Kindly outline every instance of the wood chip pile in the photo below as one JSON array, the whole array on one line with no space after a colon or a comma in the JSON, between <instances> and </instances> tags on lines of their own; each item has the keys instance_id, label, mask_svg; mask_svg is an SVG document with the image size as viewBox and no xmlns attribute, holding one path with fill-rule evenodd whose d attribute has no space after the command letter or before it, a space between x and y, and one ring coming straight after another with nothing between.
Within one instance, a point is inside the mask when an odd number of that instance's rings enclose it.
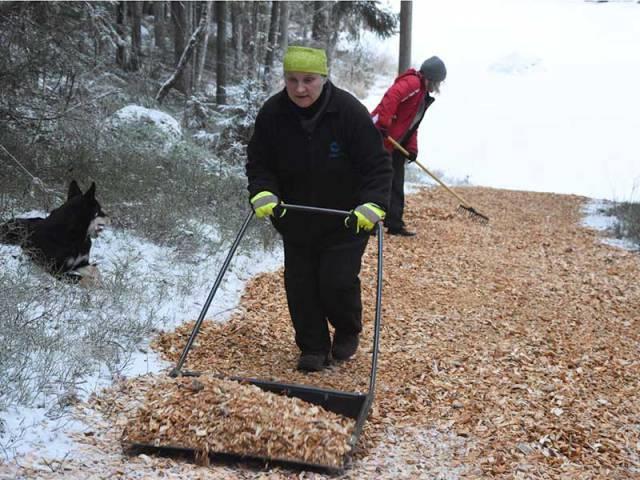
<instances>
[{"instance_id":1,"label":"wood chip pile","mask_svg":"<svg viewBox=\"0 0 640 480\"><path fill-rule=\"evenodd\" d=\"M640 265L638 255L603 244L595 231L579 226L583 197L472 188L463 191L466 198L492 219L485 227L455 213L455 202L441 189L425 191L407 201L408 223L419 231L416 238L386 237L383 303L383 318L377 392L373 414L365 428L362 455L382 439L384 428L421 425L454 432L470 442L461 461L472 466L472 476L537 476L541 478L629 478L640 475ZM362 271L365 330L357 357L347 364L310 376L295 371L296 352L280 272L259 276L249 284L241 304L245 310L225 324L206 321L186 364L189 369L315 385L349 391L365 391L369 374L375 287L375 242L370 242ZM190 325L161 337L156 345L175 362L191 330Z\"/></svg>"},{"instance_id":2,"label":"wood chip pile","mask_svg":"<svg viewBox=\"0 0 640 480\"><path fill-rule=\"evenodd\" d=\"M147 393L144 404L129 421L123 435L125 445L136 444L193 449L201 454L200 459L206 462L209 452L222 452L240 455L250 455L338 467L342 464L343 457L350 448L349 443L354 421L340 416L298 399L287 397L264 391L256 386L218 378L204 376L197 378L160 379Z\"/></svg>"},{"instance_id":3,"label":"wood chip pile","mask_svg":"<svg viewBox=\"0 0 640 480\"><path fill-rule=\"evenodd\" d=\"M477 188L460 189L463 196L492 220L485 227L455 213L457 202L439 187L407 198L406 222L419 233L414 239L385 236L383 310L377 388L372 411L353 456L355 460L342 478L434 478L450 480L462 478L537 479L640 479L640 256L602 243L599 233L580 226L583 197ZM287 309L281 271L256 277L248 284L238 314L223 324L207 318L184 367L217 375L247 377L361 392L366 391L369 378L375 287L375 242L369 243L362 274L365 331L355 359L314 375L295 372L297 354ZM157 478L171 470L172 478L324 478L318 475L271 469L264 471L218 465L198 469L185 462L173 462L168 468L159 457L118 458L117 469L102 468L99 479L134 465L137 473L146 463L145 478ZM154 385L157 379L130 379L95 403L112 426L108 438L121 431L121 411L135 398L143 398L140 385ZM155 346L173 363L178 359L193 325L160 336ZM102 451L115 450L105 439Z\"/></svg>"}]
</instances>

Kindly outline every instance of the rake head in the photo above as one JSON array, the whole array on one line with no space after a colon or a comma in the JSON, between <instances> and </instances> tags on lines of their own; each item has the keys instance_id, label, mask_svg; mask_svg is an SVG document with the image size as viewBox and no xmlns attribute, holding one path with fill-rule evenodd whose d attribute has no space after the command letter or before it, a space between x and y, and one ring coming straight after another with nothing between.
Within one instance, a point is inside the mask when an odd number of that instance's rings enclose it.
<instances>
[{"instance_id":1,"label":"rake head","mask_svg":"<svg viewBox=\"0 0 640 480\"><path fill-rule=\"evenodd\" d=\"M483 225L489 223L489 218L476 210L475 208L467 206L460 204L457 209L461 213L466 215L473 220Z\"/></svg>"}]
</instances>

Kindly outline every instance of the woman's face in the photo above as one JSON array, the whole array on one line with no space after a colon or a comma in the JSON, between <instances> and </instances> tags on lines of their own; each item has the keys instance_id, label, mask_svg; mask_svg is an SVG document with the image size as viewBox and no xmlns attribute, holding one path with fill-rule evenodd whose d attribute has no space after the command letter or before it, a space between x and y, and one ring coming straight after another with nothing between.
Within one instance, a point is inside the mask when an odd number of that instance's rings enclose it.
<instances>
[{"instance_id":1,"label":"woman's face","mask_svg":"<svg viewBox=\"0 0 640 480\"><path fill-rule=\"evenodd\" d=\"M424 79L425 85L425 87L429 93L434 93L439 94L440 92L440 82L431 81L426 78Z\"/></svg>"},{"instance_id":2,"label":"woman's face","mask_svg":"<svg viewBox=\"0 0 640 480\"><path fill-rule=\"evenodd\" d=\"M326 78L321 75L313 73L295 72L287 72L285 75L286 90L289 97L298 107L306 108L312 105L319 97L322 91L323 86Z\"/></svg>"}]
</instances>

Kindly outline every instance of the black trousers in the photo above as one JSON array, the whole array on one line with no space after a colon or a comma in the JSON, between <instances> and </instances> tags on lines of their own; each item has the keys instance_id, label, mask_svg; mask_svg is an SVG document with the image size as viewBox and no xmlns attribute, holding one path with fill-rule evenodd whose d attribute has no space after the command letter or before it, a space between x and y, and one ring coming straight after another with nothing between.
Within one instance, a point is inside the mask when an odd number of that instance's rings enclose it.
<instances>
[{"instance_id":1,"label":"black trousers","mask_svg":"<svg viewBox=\"0 0 640 480\"><path fill-rule=\"evenodd\" d=\"M362 329L362 307L360 281L359 277L362 256L368 240L368 236L354 238L352 242L323 247L293 245L284 240L285 268L284 277L289 310L295 331L295 341L302 353L328 354L331 348L331 341L328 322L337 330L348 334L359 333Z\"/></svg>"},{"instance_id":2,"label":"black trousers","mask_svg":"<svg viewBox=\"0 0 640 480\"><path fill-rule=\"evenodd\" d=\"M403 219L404 205L404 191L405 165L406 159L400 152L394 151L392 155L392 161L393 173L389 206L386 217L384 222L385 226L391 229L400 229L405 226Z\"/></svg>"}]
</instances>

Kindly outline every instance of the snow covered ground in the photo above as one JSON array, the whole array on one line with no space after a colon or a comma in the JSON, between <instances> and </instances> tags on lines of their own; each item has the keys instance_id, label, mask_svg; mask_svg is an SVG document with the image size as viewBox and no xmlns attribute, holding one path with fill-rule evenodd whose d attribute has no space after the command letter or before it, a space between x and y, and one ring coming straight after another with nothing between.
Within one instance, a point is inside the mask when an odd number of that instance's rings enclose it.
<instances>
[{"instance_id":1,"label":"snow covered ground","mask_svg":"<svg viewBox=\"0 0 640 480\"><path fill-rule=\"evenodd\" d=\"M578 194L601 199L631 200L640 182L640 100L637 90L640 80L640 5L630 2L591 3L580 0L457 0L434 0L414 3L413 56L415 65L434 53L444 58L450 73L440 96L427 115L420 131L420 160L431 169L445 173L451 182L468 178L472 184L504 188ZM177 263L170 251L135 238L124 232L110 231L95 243L93 254L106 276L124 254L139 259L132 267L142 278L163 278L170 283L184 275L194 276L197 288L189 292L171 290L154 306L167 321L162 328L172 328L176 323L196 318L227 251L212 257L203 257L195 264ZM46 418L44 408L15 408L0 414L6 428L0 436L0 456L7 460L31 451L62 457L72 446L66 432L84 427L62 419ZM237 257L211 308L212 313L227 311L237 304L244 282L256 273L278 268L283 260L280 250L267 255ZM157 371L164 366L150 350L135 352L124 374L131 375ZM111 382L106 372L97 372L94 378L86 378L84 396ZM0 252L4 268L19 268L17 248L2 246ZM378 83L363 103L373 108L392 79L387 78ZM430 183L416 167L409 167L412 181ZM590 215L589 225L594 227L603 222ZM597 212L597 204L593 203L590 212Z\"/></svg>"},{"instance_id":2,"label":"snow covered ground","mask_svg":"<svg viewBox=\"0 0 640 480\"><path fill-rule=\"evenodd\" d=\"M107 230L95 241L92 250L92 261L97 262L103 278L110 278L121 263L126 262L128 275L144 286L141 297L135 296L135 302L147 301L157 320L156 329L171 330L181 323L196 319L228 253L229 245L212 256L202 255L188 263L180 262L170 248L157 246L121 230ZM10 459L34 450L55 457L63 456L73 447L67 433L83 430L84 426L70 420L67 416L52 418L49 408L52 402L51 398L43 398L37 407L14 407L0 414L0 419L5 422L4 433L0 433L0 458ZM238 253L233 259L206 317L222 321L227 318L237 306L246 281L257 273L271 271L282 266L282 250L277 248L271 252L258 252L254 255ZM144 345L133 351L120 374L128 377L158 371L170 366ZM38 278L47 276L36 267L31 265L17 247L0 245L0 258L8 269L18 270L26 266L28 274ZM83 379L77 392L79 399L86 400L90 394L110 385L114 378L111 370L104 364L91 376ZM184 277L190 277L193 290L183 291ZM82 287L68 286L69 294L77 293ZM121 312L102 312L106 316L121 316ZM97 300L102 293L99 289L91 293ZM64 316L78 315L78 311L65 311ZM149 311L135 310L130 310L139 315L146 315Z\"/></svg>"}]
</instances>

